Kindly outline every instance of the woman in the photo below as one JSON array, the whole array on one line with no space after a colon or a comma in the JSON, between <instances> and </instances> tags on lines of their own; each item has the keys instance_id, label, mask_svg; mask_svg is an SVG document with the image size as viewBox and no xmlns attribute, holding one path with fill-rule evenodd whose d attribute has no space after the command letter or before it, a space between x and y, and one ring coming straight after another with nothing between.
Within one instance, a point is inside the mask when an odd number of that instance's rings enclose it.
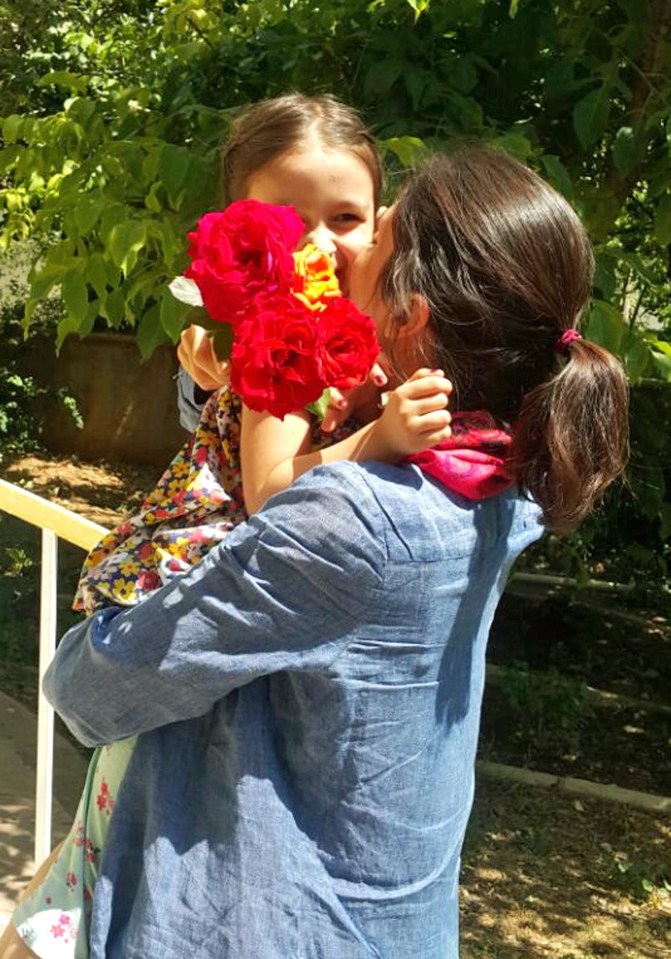
<instances>
[{"instance_id":1,"label":"woman","mask_svg":"<svg viewBox=\"0 0 671 959\"><path fill-rule=\"evenodd\" d=\"M195 569L130 611L105 610L66 635L46 680L47 693L78 737L90 745L141 734L113 816L94 898L90 956L130 959L194 957L452 959L458 955L457 892L460 850L472 799L474 765L488 628L513 560L546 527L562 531L574 526L623 467L626 448L627 383L618 362L574 330L590 291L592 257L584 231L568 204L539 178L503 154L473 149L435 160L413 176L381 224L377 244L356 262L350 293L376 320L381 340L401 382L419 366L443 367L455 385L455 435L448 443L399 465L341 463L313 471L274 498Z\"/></svg>"}]
</instances>

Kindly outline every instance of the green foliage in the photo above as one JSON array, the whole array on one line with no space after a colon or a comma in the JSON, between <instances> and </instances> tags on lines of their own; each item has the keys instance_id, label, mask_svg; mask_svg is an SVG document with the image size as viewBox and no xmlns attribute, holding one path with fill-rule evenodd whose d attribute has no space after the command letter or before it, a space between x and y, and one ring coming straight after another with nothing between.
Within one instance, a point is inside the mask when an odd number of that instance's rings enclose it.
<instances>
[{"instance_id":1,"label":"green foliage","mask_svg":"<svg viewBox=\"0 0 671 959\"><path fill-rule=\"evenodd\" d=\"M508 706L540 729L547 726L556 726L567 727L573 725L584 716L587 706L587 688L584 682L564 676L553 667L543 672L531 672L526 663L517 662L505 669L499 678L497 684L503 693Z\"/></svg>"},{"instance_id":2,"label":"green foliage","mask_svg":"<svg viewBox=\"0 0 671 959\"><path fill-rule=\"evenodd\" d=\"M28 452L41 449L41 415L47 403L62 402L79 427L84 425L75 400L65 390L46 386L38 382L35 377L25 372L20 361L25 348L25 341L20 322L21 307L18 298L12 303L7 303L0 311L0 335L3 345L3 363L0 369L0 462L3 455ZM57 302L52 300L41 303L36 316L36 326L43 332L53 329L60 311ZM16 298L19 291L14 287L11 294Z\"/></svg>"},{"instance_id":3,"label":"green foliage","mask_svg":"<svg viewBox=\"0 0 671 959\"><path fill-rule=\"evenodd\" d=\"M58 291L65 309L56 334L59 344L71 331L84 336L97 324L133 328L145 357L163 340L176 340L188 311L168 294L167 283L185 267L185 235L203 211L218 204L216 149L238 106L288 90L333 91L360 108L377 133L393 187L398 173L431 149L463 137L493 143L540 170L576 206L591 232L597 259L594 300L582 325L588 336L621 356L633 386L652 380L671 384L671 83L671 0L639 3L628 0L464 0L331 0L327 5L301 0L264 0L243 4L197 0L26 0L0 4L0 51L5 67L0 88L0 247L30 236L37 245L24 321L30 329L38 303ZM654 427L634 439L643 467L632 469L631 492L638 514L663 537L671 530L664 463L657 463Z\"/></svg>"},{"instance_id":4,"label":"green foliage","mask_svg":"<svg viewBox=\"0 0 671 959\"><path fill-rule=\"evenodd\" d=\"M336 90L361 107L378 131L391 164L412 165L423 150L463 136L491 141L538 167L579 207L595 238L599 260L596 301L586 324L591 337L612 346L624 358L633 383L645 375L671 380L671 357L665 337L647 329L646 313L662 290L669 294L668 247L671 241L670 104L671 49L657 23L671 21L670 3L635 4L622 0L563 0L550 8L541 0L456 0L445 5L413 0L333 0L328 5L270 0L240 5L184 0L122 4L111 0L5 4L0 13L7 38L21 36L21 60L29 63L28 79L4 90L0 169L7 178L1 197L5 215L1 237L5 246L16 237L37 236L47 247L33 274L26 318L50 289L60 288L67 313L59 328L59 340L72 331L85 335L100 316L109 326L134 325L144 354L166 337L175 340L187 314L170 300L166 282L184 267L184 235L201 211L216 204L216 147L236 106L289 89ZM19 59L14 59L13 80L20 81Z\"/></svg>"},{"instance_id":5,"label":"green foliage","mask_svg":"<svg viewBox=\"0 0 671 959\"><path fill-rule=\"evenodd\" d=\"M671 893L671 871L666 863L660 861L652 862L635 854L631 856L624 852L608 846L603 850L610 878L615 880L618 886L635 899L641 901L659 901L661 892Z\"/></svg>"}]
</instances>

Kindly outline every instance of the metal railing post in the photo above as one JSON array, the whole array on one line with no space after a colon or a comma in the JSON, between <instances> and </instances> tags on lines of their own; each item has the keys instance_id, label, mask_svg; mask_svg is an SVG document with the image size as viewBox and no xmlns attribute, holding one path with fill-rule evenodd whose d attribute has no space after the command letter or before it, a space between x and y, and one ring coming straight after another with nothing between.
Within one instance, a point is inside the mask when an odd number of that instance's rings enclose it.
<instances>
[{"instance_id":1,"label":"metal railing post","mask_svg":"<svg viewBox=\"0 0 671 959\"><path fill-rule=\"evenodd\" d=\"M57 577L58 537L51 530L42 528L41 586L40 597L38 721L36 797L35 860L37 866L44 860L51 850L52 791L53 781L54 711L42 693L42 678L55 653L57 629Z\"/></svg>"},{"instance_id":2,"label":"metal railing post","mask_svg":"<svg viewBox=\"0 0 671 959\"><path fill-rule=\"evenodd\" d=\"M35 859L38 866L50 852L52 807L54 724L54 712L41 692L42 678L55 652L57 631L57 561L59 537L88 551L108 532L105 528L73 513L26 490L0 479L0 510L42 530L41 586L40 595L38 727L36 793Z\"/></svg>"}]
</instances>

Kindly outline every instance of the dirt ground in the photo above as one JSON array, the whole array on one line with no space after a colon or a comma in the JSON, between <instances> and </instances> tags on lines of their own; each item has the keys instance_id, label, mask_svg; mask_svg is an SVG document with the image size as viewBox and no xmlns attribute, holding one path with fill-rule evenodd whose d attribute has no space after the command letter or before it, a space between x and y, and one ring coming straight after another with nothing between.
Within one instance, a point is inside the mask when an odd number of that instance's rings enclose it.
<instances>
[{"instance_id":1,"label":"dirt ground","mask_svg":"<svg viewBox=\"0 0 671 959\"><path fill-rule=\"evenodd\" d=\"M462 895L462 959L664 959L671 958L671 820L616 805L571 799L546 790L482 780L477 784L475 805L463 858ZM108 527L136 505L157 477L157 469L119 464L90 464L62 457L32 455L0 463L0 475ZM21 686L24 700L33 700L32 671L9 666L0 672L0 686L11 695Z\"/></svg>"}]
</instances>

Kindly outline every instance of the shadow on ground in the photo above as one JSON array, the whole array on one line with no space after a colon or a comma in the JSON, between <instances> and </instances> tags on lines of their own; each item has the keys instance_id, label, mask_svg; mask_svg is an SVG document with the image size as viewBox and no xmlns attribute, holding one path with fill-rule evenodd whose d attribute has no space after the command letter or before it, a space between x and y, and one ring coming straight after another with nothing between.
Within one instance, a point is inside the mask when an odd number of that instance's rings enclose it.
<instances>
[{"instance_id":1,"label":"shadow on ground","mask_svg":"<svg viewBox=\"0 0 671 959\"><path fill-rule=\"evenodd\" d=\"M671 896L667 887L671 880L671 821L616 805L566 798L549 791L487 781L478 784L476 801L463 858L462 891L462 959L658 959L671 953Z\"/></svg>"}]
</instances>

